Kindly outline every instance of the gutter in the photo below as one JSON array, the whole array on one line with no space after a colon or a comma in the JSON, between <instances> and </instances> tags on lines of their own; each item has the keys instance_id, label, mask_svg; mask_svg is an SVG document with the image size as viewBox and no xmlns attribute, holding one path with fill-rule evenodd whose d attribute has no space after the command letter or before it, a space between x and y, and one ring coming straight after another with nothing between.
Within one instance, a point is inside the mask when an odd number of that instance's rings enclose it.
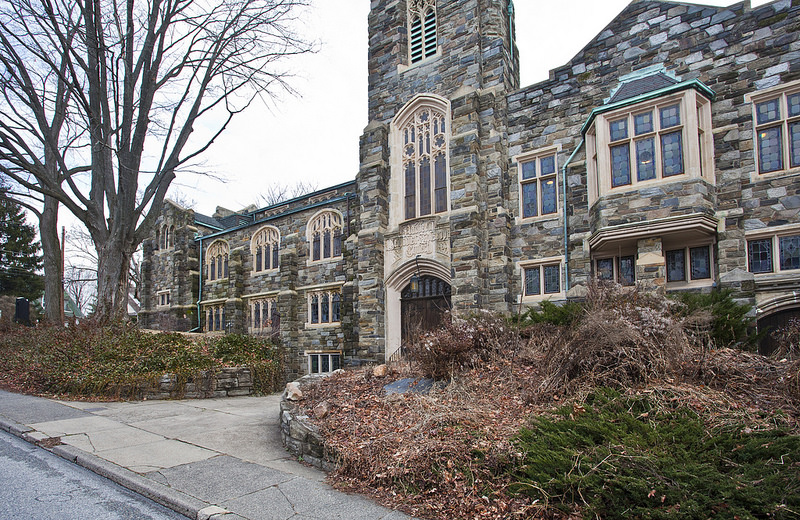
<instances>
[{"instance_id":1,"label":"gutter","mask_svg":"<svg viewBox=\"0 0 800 520\"><path fill-rule=\"evenodd\" d=\"M565 277L565 294L569 291L570 287L569 270L568 230L567 196L567 188L566 173L568 165L571 163L577 153L585 143L585 138L582 138L580 142L569 157L562 167L562 179L563 201L564 208L563 221L563 233L564 253L565 261L564 265Z\"/></svg>"},{"instance_id":2,"label":"gutter","mask_svg":"<svg viewBox=\"0 0 800 520\"><path fill-rule=\"evenodd\" d=\"M197 304L197 312L198 326L188 332L201 332L202 330L201 310L200 301L202 301L203 279L203 249L202 245L203 237L202 234L199 238L199 284L199 288Z\"/></svg>"}]
</instances>

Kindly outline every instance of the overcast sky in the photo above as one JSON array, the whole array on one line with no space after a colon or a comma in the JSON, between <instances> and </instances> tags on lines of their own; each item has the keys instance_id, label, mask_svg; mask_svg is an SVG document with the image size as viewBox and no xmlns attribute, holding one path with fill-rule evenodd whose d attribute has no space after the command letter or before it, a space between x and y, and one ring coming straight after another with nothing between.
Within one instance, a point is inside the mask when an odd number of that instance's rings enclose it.
<instances>
[{"instance_id":1,"label":"overcast sky","mask_svg":"<svg viewBox=\"0 0 800 520\"><path fill-rule=\"evenodd\" d=\"M312 0L314 5L306 15L305 33L320 43L317 54L293 58L291 68L297 75L292 84L300 96L284 95L270 107L252 106L237 118L206 155L203 167L225 179L220 181L194 175L180 175L174 183L172 195L176 198L194 202L196 211L210 215L218 204L234 211L257 201L257 195L266 191L270 184L312 183L319 189L355 179L358 169L359 138L367 122L367 18L370 2L366 0ZM547 79L549 70L565 63L598 34L630 1L623 0L515 0L517 45L519 49L522 87ZM701 3L720 6L734 3L726 0L709 0ZM755 0L752 5L765 4L766 0Z\"/></svg>"}]
</instances>

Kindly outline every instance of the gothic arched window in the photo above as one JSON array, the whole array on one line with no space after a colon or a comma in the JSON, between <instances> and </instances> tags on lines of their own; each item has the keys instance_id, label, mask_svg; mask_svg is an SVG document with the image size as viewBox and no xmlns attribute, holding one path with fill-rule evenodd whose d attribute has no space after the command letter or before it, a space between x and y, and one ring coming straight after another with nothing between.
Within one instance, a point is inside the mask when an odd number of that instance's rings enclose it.
<instances>
[{"instance_id":1,"label":"gothic arched window","mask_svg":"<svg viewBox=\"0 0 800 520\"><path fill-rule=\"evenodd\" d=\"M228 277L228 260L229 248L227 243L222 240L217 240L208 247L206 254L206 260L207 280L212 281Z\"/></svg>"},{"instance_id":2,"label":"gothic arched window","mask_svg":"<svg viewBox=\"0 0 800 520\"><path fill-rule=\"evenodd\" d=\"M253 270L256 272L266 271L278 268L279 264L280 233L277 228L270 226L265 226L256 232L251 240L251 250L254 260L254 265Z\"/></svg>"},{"instance_id":3,"label":"gothic arched window","mask_svg":"<svg viewBox=\"0 0 800 520\"><path fill-rule=\"evenodd\" d=\"M404 109L396 127L398 151L401 156L401 182L395 186L402 191L402 218L406 220L428 215L447 212L449 208L448 185L449 181L448 164L448 135L449 119L446 104L438 103L417 102L418 106L408 109Z\"/></svg>"},{"instance_id":4,"label":"gothic arched window","mask_svg":"<svg viewBox=\"0 0 800 520\"><path fill-rule=\"evenodd\" d=\"M313 217L309 224L307 233L311 251L311 261L319 261L334 258L341 257L342 251L343 219L339 212L332 210L324 210Z\"/></svg>"},{"instance_id":5,"label":"gothic arched window","mask_svg":"<svg viewBox=\"0 0 800 520\"><path fill-rule=\"evenodd\" d=\"M408 6L409 36L409 49L410 63L416 63L421 61L426 58L436 55L437 49L437 19L435 5L435 0L409 0Z\"/></svg>"}]
</instances>

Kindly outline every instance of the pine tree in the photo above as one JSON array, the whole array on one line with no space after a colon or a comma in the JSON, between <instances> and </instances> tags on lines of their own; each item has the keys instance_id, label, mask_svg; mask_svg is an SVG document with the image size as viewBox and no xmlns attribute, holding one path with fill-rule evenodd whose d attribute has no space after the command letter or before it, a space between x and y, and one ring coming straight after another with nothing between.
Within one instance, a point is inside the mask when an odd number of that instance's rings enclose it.
<instances>
[{"instance_id":1,"label":"pine tree","mask_svg":"<svg viewBox=\"0 0 800 520\"><path fill-rule=\"evenodd\" d=\"M8 295L27 298L33 300L39 298L42 294L44 286L43 276L36 273L42 269L43 260L40 254L40 245L36 238L35 226L26 223L25 214L21 206L6 196L6 190L0 187L0 295Z\"/></svg>"}]
</instances>

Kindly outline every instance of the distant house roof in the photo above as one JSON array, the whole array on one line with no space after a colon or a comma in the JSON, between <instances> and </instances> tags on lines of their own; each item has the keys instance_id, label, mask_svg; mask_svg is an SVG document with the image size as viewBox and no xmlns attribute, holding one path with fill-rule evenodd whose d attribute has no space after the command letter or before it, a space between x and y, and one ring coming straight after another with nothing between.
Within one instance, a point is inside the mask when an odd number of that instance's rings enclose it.
<instances>
[{"instance_id":1,"label":"distant house roof","mask_svg":"<svg viewBox=\"0 0 800 520\"><path fill-rule=\"evenodd\" d=\"M609 103L613 103L636 97L651 92L677 84L677 80L668 76L663 73L659 72L653 74L623 82L609 100Z\"/></svg>"},{"instance_id":2,"label":"distant house roof","mask_svg":"<svg viewBox=\"0 0 800 520\"><path fill-rule=\"evenodd\" d=\"M220 230L225 229L225 226L217 220L211 217L195 212L194 217L196 223L203 225L207 227L211 227Z\"/></svg>"}]
</instances>

